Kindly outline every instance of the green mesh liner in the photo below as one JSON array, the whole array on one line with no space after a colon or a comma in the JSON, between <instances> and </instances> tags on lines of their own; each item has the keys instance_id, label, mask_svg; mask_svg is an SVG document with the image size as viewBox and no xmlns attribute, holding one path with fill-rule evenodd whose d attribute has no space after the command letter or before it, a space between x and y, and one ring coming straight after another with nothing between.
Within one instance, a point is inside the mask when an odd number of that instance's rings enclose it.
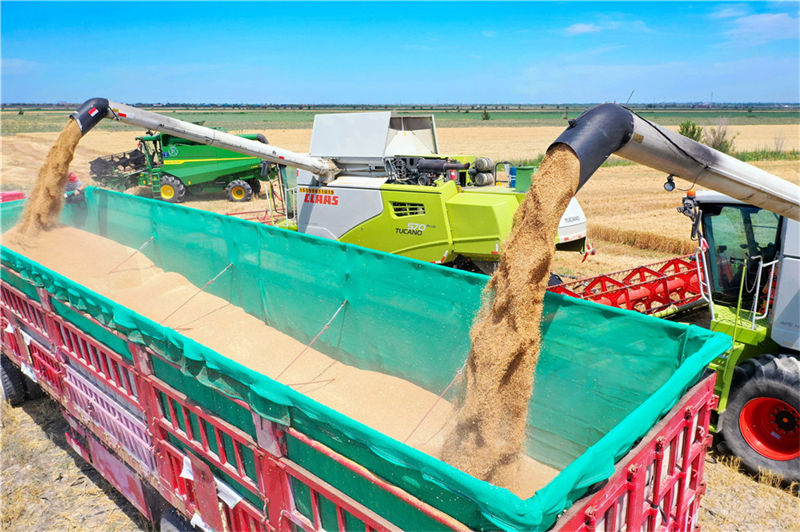
<instances>
[{"instance_id":1,"label":"green mesh liner","mask_svg":"<svg viewBox=\"0 0 800 532\"><path fill-rule=\"evenodd\" d=\"M671 408L702 373L708 363L731 346L729 336L554 294L546 296L542 328L542 348L530 408L527 453L561 470L560 475L526 501L506 490L483 482L361 424L77 284L3 247L0 252L3 263L35 286L44 286L57 298L168 358L180 367L180 372L157 366L155 374L228 421L252 434L252 420L247 410L230 407L215 391L244 400L263 417L296 428L474 529L545 529L592 485L611 476L615 464ZM143 252L162 269L179 272L200 287L230 264L234 265L208 289L302 342L312 339L346 299L345 307L314 347L347 364L404 378L438 394L445 388L465 360L469 346L469 330L480 303L486 277L194 209L88 187L85 206L67 205L62 221L138 249L150 237L155 239ZM330 459L295 442L290 447L290 458L399 526L436 526L408 504L387 503L382 490L359 481L332 465ZM21 202L12 202L0 208L2 227L11 227L21 209Z\"/></svg>"}]
</instances>

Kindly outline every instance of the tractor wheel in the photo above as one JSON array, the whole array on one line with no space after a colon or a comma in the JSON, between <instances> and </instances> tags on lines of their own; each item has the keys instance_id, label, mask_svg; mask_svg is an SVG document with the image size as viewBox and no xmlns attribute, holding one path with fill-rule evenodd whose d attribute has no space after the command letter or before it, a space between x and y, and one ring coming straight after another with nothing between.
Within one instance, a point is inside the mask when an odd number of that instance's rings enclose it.
<instances>
[{"instance_id":1,"label":"tractor wheel","mask_svg":"<svg viewBox=\"0 0 800 532\"><path fill-rule=\"evenodd\" d=\"M800 482L800 359L793 355L777 355L765 355L745 362L736 368L727 407L722 416L722 435L728 450L741 458L743 466L754 474L760 469L767 469L782 476L786 482Z\"/></svg>"},{"instance_id":2,"label":"tractor wheel","mask_svg":"<svg viewBox=\"0 0 800 532\"><path fill-rule=\"evenodd\" d=\"M18 406L24 402L25 398L25 389L23 381L24 376L19 368L15 365L6 357L2 356L0 359L0 381L2 387L4 398L10 406Z\"/></svg>"},{"instance_id":3,"label":"tractor wheel","mask_svg":"<svg viewBox=\"0 0 800 532\"><path fill-rule=\"evenodd\" d=\"M228 200L234 202L245 202L251 199L253 192L252 188L246 181L236 179L228 184L225 190Z\"/></svg>"},{"instance_id":4,"label":"tractor wheel","mask_svg":"<svg viewBox=\"0 0 800 532\"><path fill-rule=\"evenodd\" d=\"M492 276L497 269L499 262L495 261L489 261L473 260L472 262L478 270L482 273L486 275Z\"/></svg>"},{"instance_id":5,"label":"tractor wheel","mask_svg":"<svg viewBox=\"0 0 800 532\"><path fill-rule=\"evenodd\" d=\"M260 180L256 178L248 179L247 183L250 187L254 196L259 197L262 189L262 184Z\"/></svg>"},{"instance_id":6,"label":"tractor wheel","mask_svg":"<svg viewBox=\"0 0 800 532\"><path fill-rule=\"evenodd\" d=\"M160 198L165 201L172 203L180 203L184 201L186 194L186 186L177 178L170 175L163 175L160 179Z\"/></svg>"}]
</instances>

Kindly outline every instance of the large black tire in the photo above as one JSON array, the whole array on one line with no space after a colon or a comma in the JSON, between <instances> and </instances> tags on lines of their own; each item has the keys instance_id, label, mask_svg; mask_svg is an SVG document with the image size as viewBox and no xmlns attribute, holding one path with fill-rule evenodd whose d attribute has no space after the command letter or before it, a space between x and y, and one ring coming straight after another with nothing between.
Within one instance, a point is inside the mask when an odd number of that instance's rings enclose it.
<instances>
[{"instance_id":1,"label":"large black tire","mask_svg":"<svg viewBox=\"0 0 800 532\"><path fill-rule=\"evenodd\" d=\"M743 466L752 473L758 473L759 469L767 469L782 476L786 482L800 482L800 357L783 354L779 355L765 355L747 361L736 368L727 407L721 418L721 435L728 450L741 458Z\"/></svg>"},{"instance_id":2,"label":"large black tire","mask_svg":"<svg viewBox=\"0 0 800 532\"><path fill-rule=\"evenodd\" d=\"M225 190L228 200L234 202L248 202L252 197L253 191L250 185L245 181L237 179L238 180L231 181L227 186Z\"/></svg>"},{"instance_id":3,"label":"large black tire","mask_svg":"<svg viewBox=\"0 0 800 532\"><path fill-rule=\"evenodd\" d=\"M162 175L160 179L160 199L172 203L180 203L185 200L186 192L186 186L176 177L169 175Z\"/></svg>"},{"instance_id":4,"label":"large black tire","mask_svg":"<svg viewBox=\"0 0 800 532\"><path fill-rule=\"evenodd\" d=\"M160 532L186 532L199 530L191 524L173 508L168 508L162 513L159 525Z\"/></svg>"},{"instance_id":5,"label":"large black tire","mask_svg":"<svg viewBox=\"0 0 800 532\"><path fill-rule=\"evenodd\" d=\"M1 383L4 398L9 405L14 406L19 406L25 401L25 389L23 381L24 376L19 368L15 365L5 356L0 356L0 385Z\"/></svg>"},{"instance_id":6,"label":"large black tire","mask_svg":"<svg viewBox=\"0 0 800 532\"><path fill-rule=\"evenodd\" d=\"M45 393L39 384L35 382L26 376L23 376L23 387L24 387L27 399L34 400L39 399L45 396Z\"/></svg>"},{"instance_id":7,"label":"large black tire","mask_svg":"<svg viewBox=\"0 0 800 532\"><path fill-rule=\"evenodd\" d=\"M247 180L247 184L249 185L254 196L259 197L262 188L262 184L260 180L256 178L251 179Z\"/></svg>"}]
</instances>

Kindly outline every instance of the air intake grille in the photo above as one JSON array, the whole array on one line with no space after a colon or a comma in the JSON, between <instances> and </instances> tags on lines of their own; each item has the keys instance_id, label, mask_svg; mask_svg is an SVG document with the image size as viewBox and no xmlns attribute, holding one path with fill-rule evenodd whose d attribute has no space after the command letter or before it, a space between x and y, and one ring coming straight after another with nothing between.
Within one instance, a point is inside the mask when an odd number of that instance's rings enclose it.
<instances>
[{"instance_id":1,"label":"air intake grille","mask_svg":"<svg viewBox=\"0 0 800 532\"><path fill-rule=\"evenodd\" d=\"M418 215L425 215L425 208L423 204L416 203L396 202L391 202L395 216L401 217L405 216Z\"/></svg>"}]
</instances>

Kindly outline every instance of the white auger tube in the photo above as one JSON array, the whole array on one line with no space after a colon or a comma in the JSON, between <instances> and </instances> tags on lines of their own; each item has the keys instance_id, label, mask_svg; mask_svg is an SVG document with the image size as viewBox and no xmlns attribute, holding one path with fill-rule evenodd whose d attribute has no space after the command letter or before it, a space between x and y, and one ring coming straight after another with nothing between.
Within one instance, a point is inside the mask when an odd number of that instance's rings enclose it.
<instances>
[{"instance_id":1,"label":"white auger tube","mask_svg":"<svg viewBox=\"0 0 800 532\"><path fill-rule=\"evenodd\" d=\"M92 98L81 105L71 116L76 120L84 135L103 118L111 119L150 130L162 132L204 144L219 147L272 162L306 170L320 177L323 182L330 182L341 170L330 160L300 154L274 146L165 116L101 98Z\"/></svg>"},{"instance_id":2,"label":"white auger tube","mask_svg":"<svg viewBox=\"0 0 800 532\"><path fill-rule=\"evenodd\" d=\"M766 209L795 220L800 220L800 187L765 171L701 144L670 130L649 122L623 107L615 104L602 104L586 111L573 121L555 142L569 145L579 158L581 166L580 181L581 187L611 153L728 195L741 201Z\"/></svg>"}]
</instances>

